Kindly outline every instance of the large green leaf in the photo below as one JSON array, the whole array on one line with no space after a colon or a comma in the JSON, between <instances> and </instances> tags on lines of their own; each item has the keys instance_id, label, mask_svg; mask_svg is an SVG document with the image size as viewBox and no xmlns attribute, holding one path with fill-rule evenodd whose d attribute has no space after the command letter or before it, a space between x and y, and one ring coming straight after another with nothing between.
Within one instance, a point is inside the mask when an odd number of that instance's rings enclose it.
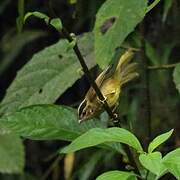
<instances>
[{"instance_id":1,"label":"large green leaf","mask_svg":"<svg viewBox=\"0 0 180 180\"><path fill-rule=\"evenodd\" d=\"M78 122L77 116L75 112L72 108L68 108L64 106L50 105L34 105L36 106L32 106L24 108L10 115L6 115L1 118L0 121L0 127L6 129L10 130L15 133L24 137L32 139L41 140L48 140L48 139L52 140L56 139L67 140L72 140L80 135L84 132L91 128L96 127L102 127L103 129L103 125L99 122L101 121L88 121L84 123L80 124Z\"/></svg>"},{"instance_id":2,"label":"large green leaf","mask_svg":"<svg viewBox=\"0 0 180 180\"><path fill-rule=\"evenodd\" d=\"M111 60L115 53L115 49L120 46L129 33L133 31L137 24L144 18L146 11L147 4L147 0L107 0L101 7L98 12L96 16L95 29L94 27L95 39L95 55L97 63L104 69Z\"/></svg>"},{"instance_id":3,"label":"large green leaf","mask_svg":"<svg viewBox=\"0 0 180 180\"><path fill-rule=\"evenodd\" d=\"M80 77L78 70L80 67L78 60L67 40L62 40L57 43L49 47L34 55L30 62L25 65L18 73L16 78L8 89L6 95L1 104L2 107L0 112L3 113L11 112L15 111L20 108L30 105L35 104L47 104L54 103L58 98L67 88L71 87L74 82ZM92 63L93 50L92 42L93 38L92 34L86 34L79 39L79 46L82 53L87 60L87 64L89 64L92 68L92 64L90 65L90 59Z\"/></svg>"},{"instance_id":4,"label":"large green leaf","mask_svg":"<svg viewBox=\"0 0 180 180\"><path fill-rule=\"evenodd\" d=\"M177 150L172 151L169 153L163 158L163 162L166 167L167 167L168 171L172 173L177 179L180 179L180 148L175 149Z\"/></svg>"},{"instance_id":5,"label":"large green leaf","mask_svg":"<svg viewBox=\"0 0 180 180\"><path fill-rule=\"evenodd\" d=\"M176 67L173 74L174 82L176 86L176 87L180 94L180 62Z\"/></svg>"},{"instance_id":6,"label":"large green leaf","mask_svg":"<svg viewBox=\"0 0 180 180\"><path fill-rule=\"evenodd\" d=\"M114 128L103 129L99 128L94 128L92 129L80 136L76 139L69 145L62 150L61 152L64 153L68 153L80 150L81 149L98 145L103 143L114 142L119 142L124 143L132 147L138 151L143 151L141 146L138 140L132 133L127 130L122 128L118 128L114 127Z\"/></svg>"},{"instance_id":7,"label":"large green leaf","mask_svg":"<svg viewBox=\"0 0 180 180\"><path fill-rule=\"evenodd\" d=\"M98 120L92 120L79 124L78 121L76 112L72 108L68 108L64 106L51 105L47 105L37 105L24 108L16 112L9 115L3 116L0 120L0 128L6 130L10 130L15 133L24 137L37 140L53 140L58 139L70 141L74 140L75 138L79 136L84 132L92 128L98 127L105 128L104 123L102 123ZM120 143L108 143L102 145L101 148L109 149L120 153L126 155Z\"/></svg>"},{"instance_id":8,"label":"large green leaf","mask_svg":"<svg viewBox=\"0 0 180 180\"><path fill-rule=\"evenodd\" d=\"M109 171L104 173L96 178L96 180L135 180L137 179L135 175L134 174L130 172L120 171L115 170L113 171Z\"/></svg>"},{"instance_id":9,"label":"large green leaf","mask_svg":"<svg viewBox=\"0 0 180 180\"><path fill-rule=\"evenodd\" d=\"M173 129L171 130L166 133L162 134L158 136L154 139L153 140L149 145L148 149L148 153L150 153L160 145L164 142L172 135L173 131Z\"/></svg>"},{"instance_id":10,"label":"large green leaf","mask_svg":"<svg viewBox=\"0 0 180 180\"><path fill-rule=\"evenodd\" d=\"M162 156L160 152L152 152L154 153L145 154L141 154L139 157L139 159L142 165L147 169L153 173L157 175L157 177L160 177L166 170L166 169L162 162Z\"/></svg>"},{"instance_id":11,"label":"large green leaf","mask_svg":"<svg viewBox=\"0 0 180 180\"><path fill-rule=\"evenodd\" d=\"M23 172L24 164L24 149L20 138L14 135L10 134L0 134L0 172L3 173L21 173Z\"/></svg>"}]
</instances>

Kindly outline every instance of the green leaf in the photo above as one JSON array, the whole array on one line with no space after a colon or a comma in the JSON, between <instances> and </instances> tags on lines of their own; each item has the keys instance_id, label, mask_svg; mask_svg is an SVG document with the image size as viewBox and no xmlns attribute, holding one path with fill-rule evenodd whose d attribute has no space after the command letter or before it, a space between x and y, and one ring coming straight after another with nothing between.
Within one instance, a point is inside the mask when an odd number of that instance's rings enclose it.
<instances>
[{"instance_id":1,"label":"green leaf","mask_svg":"<svg viewBox=\"0 0 180 180\"><path fill-rule=\"evenodd\" d=\"M14 135L10 134L0 134L0 172L3 173L21 173L23 172L24 164L24 150L22 142L20 138Z\"/></svg>"},{"instance_id":2,"label":"green leaf","mask_svg":"<svg viewBox=\"0 0 180 180\"><path fill-rule=\"evenodd\" d=\"M61 18L53 18L50 22L51 25L58 31L60 31L62 28L62 23L60 19Z\"/></svg>"},{"instance_id":3,"label":"green leaf","mask_svg":"<svg viewBox=\"0 0 180 180\"><path fill-rule=\"evenodd\" d=\"M6 130L9 130L21 136L32 139L39 140L53 140L57 139L66 140L70 141L82 134L84 132L94 127L102 127L103 129L103 125L99 122L101 121L90 121L80 124L78 122L77 115L75 111L71 108L68 108L64 106L50 105L35 105L37 106L32 106L24 108L12 114L3 116L0 120L0 127Z\"/></svg>"},{"instance_id":4,"label":"green leaf","mask_svg":"<svg viewBox=\"0 0 180 180\"><path fill-rule=\"evenodd\" d=\"M66 40L62 40L57 43L47 48L34 55L30 61L18 72L15 79L8 89L6 95L1 104L0 114L3 114L15 111L23 107L35 104L50 104L55 102L59 97L63 93L70 87L71 87L76 80L80 78L81 75L78 73L78 69L81 67L77 58L72 48L69 47L69 42ZM91 33L87 33L80 37L77 41L81 51L84 57L89 68L93 67L95 63L92 61L93 57L93 37Z\"/></svg>"},{"instance_id":5,"label":"green leaf","mask_svg":"<svg viewBox=\"0 0 180 180\"><path fill-rule=\"evenodd\" d=\"M153 173L157 175L157 177L159 177L163 174L165 173L166 169L162 162L161 163L162 159L162 156L160 152L152 152L154 153L144 154L140 154L139 159L142 165L147 169Z\"/></svg>"},{"instance_id":6,"label":"green leaf","mask_svg":"<svg viewBox=\"0 0 180 180\"><path fill-rule=\"evenodd\" d=\"M162 161L164 165L165 165L169 172L170 172L178 179L180 179L180 148L175 149L174 151L172 151L165 156Z\"/></svg>"},{"instance_id":7,"label":"green leaf","mask_svg":"<svg viewBox=\"0 0 180 180\"><path fill-rule=\"evenodd\" d=\"M149 145L148 149L148 153L154 152L152 151L157 148L157 147L163 143L172 135L173 131L173 129L171 130L166 133L160 135L155 138Z\"/></svg>"},{"instance_id":8,"label":"green leaf","mask_svg":"<svg viewBox=\"0 0 180 180\"><path fill-rule=\"evenodd\" d=\"M180 62L175 68L174 72L173 73L173 79L177 89L179 92L180 94Z\"/></svg>"},{"instance_id":9,"label":"green leaf","mask_svg":"<svg viewBox=\"0 0 180 180\"><path fill-rule=\"evenodd\" d=\"M125 129L119 128L113 127L115 128L110 128L106 129L96 128L92 129L85 133L80 136L71 143L71 144L64 148L61 152L64 153L68 153L77 151L81 149L98 145L103 143L114 142L119 142L124 143L132 147L138 151L143 151L143 150L138 140L132 133Z\"/></svg>"},{"instance_id":10,"label":"green leaf","mask_svg":"<svg viewBox=\"0 0 180 180\"><path fill-rule=\"evenodd\" d=\"M147 0L112 0L107 0L101 7L98 12L96 16L96 20L94 29L95 37L95 55L97 63L104 69L109 63L113 57L115 53L116 48L119 47L128 35L128 34L132 32L138 23L144 18L146 11L147 4Z\"/></svg>"},{"instance_id":11,"label":"green leaf","mask_svg":"<svg viewBox=\"0 0 180 180\"><path fill-rule=\"evenodd\" d=\"M35 12L30 12L26 13L26 14L24 18L24 22L26 22L27 18L31 17L29 16L34 16L40 19L43 19L46 23L47 25L50 19L46 14L40 12L34 11Z\"/></svg>"},{"instance_id":12,"label":"green leaf","mask_svg":"<svg viewBox=\"0 0 180 180\"><path fill-rule=\"evenodd\" d=\"M115 170L113 171L109 171L104 173L96 178L96 180L135 180L137 179L135 175L136 174L134 174L130 172L120 171Z\"/></svg>"}]
</instances>

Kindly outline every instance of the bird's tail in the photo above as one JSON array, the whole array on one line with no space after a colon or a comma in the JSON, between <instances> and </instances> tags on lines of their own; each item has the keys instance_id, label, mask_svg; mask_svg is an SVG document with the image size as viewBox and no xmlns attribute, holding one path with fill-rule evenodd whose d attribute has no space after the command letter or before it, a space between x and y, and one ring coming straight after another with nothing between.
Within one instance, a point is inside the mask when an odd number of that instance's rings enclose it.
<instances>
[{"instance_id":1,"label":"bird's tail","mask_svg":"<svg viewBox=\"0 0 180 180\"><path fill-rule=\"evenodd\" d=\"M138 77L140 75L136 72L137 68L137 63L131 63L131 61L134 55L133 51L130 49L128 50L120 57L117 67L115 71L115 77L118 77L121 86L134 79Z\"/></svg>"}]
</instances>

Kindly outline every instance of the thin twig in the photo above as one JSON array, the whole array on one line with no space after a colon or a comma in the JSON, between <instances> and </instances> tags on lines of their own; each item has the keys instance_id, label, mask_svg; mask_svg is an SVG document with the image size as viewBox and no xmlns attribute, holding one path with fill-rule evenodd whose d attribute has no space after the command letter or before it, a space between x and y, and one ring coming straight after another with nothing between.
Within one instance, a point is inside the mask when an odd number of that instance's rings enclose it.
<instances>
[{"instance_id":1,"label":"thin twig","mask_svg":"<svg viewBox=\"0 0 180 180\"><path fill-rule=\"evenodd\" d=\"M145 34L145 27L143 22L140 26L141 38L141 47L142 45L141 54L141 60L143 75L142 74L143 79L143 83L144 87L143 92L143 101L144 107L143 120L145 123L147 127L147 139L145 139L145 148L147 148L151 138L151 103L150 92L149 83L150 83L148 67L148 59L145 52L145 38L144 40Z\"/></svg>"},{"instance_id":2,"label":"thin twig","mask_svg":"<svg viewBox=\"0 0 180 180\"><path fill-rule=\"evenodd\" d=\"M178 65L180 65L180 63L175 63L173 64L161 65L157 66L159 65L155 66L148 66L148 69L151 70L166 70L176 67Z\"/></svg>"}]
</instances>

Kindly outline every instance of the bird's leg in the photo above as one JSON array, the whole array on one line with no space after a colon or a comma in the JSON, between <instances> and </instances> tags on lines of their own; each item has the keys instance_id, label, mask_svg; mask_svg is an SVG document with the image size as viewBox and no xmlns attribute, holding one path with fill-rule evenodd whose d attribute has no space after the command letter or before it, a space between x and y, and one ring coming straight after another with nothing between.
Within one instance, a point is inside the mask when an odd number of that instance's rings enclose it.
<instances>
[{"instance_id":1,"label":"bird's leg","mask_svg":"<svg viewBox=\"0 0 180 180\"><path fill-rule=\"evenodd\" d=\"M112 111L113 113L115 118L113 120L114 123L118 123L119 122L118 115L116 112L116 109L119 104L118 102L113 106Z\"/></svg>"}]
</instances>

